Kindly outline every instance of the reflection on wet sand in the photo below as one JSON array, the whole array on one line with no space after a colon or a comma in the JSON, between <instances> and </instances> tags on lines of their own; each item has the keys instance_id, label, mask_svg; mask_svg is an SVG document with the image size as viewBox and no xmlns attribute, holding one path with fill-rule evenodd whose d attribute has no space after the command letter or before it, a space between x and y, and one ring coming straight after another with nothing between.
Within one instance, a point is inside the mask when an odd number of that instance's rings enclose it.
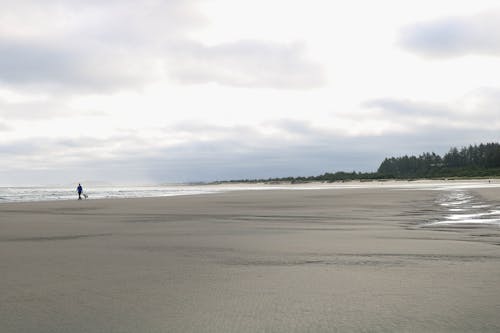
<instances>
[{"instance_id":1,"label":"reflection on wet sand","mask_svg":"<svg viewBox=\"0 0 500 333\"><path fill-rule=\"evenodd\" d=\"M459 189L459 190L448 191L439 196L437 200L438 205L445 209L445 216L435 221L431 221L428 225L438 225L469 224L479 224L500 225L500 206L491 204L486 202L478 196L468 191Z\"/></svg>"}]
</instances>

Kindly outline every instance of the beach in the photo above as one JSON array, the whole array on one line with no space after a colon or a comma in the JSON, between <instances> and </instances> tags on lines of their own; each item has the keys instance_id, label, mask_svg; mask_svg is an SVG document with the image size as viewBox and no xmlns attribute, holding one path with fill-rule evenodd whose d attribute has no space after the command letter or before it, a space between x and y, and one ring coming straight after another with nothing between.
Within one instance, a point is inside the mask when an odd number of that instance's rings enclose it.
<instances>
[{"instance_id":1,"label":"beach","mask_svg":"<svg viewBox=\"0 0 500 333\"><path fill-rule=\"evenodd\" d=\"M435 190L414 187L400 188L370 186L359 188L233 191L200 195L150 198L12 203L0 204L0 328L4 332L338 332L499 332L500 326L500 230L499 225L467 222L452 225L441 222L449 204L459 210L459 203L442 201L456 194L456 190ZM500 187L468 188L458 194L494 206L500 203Z\"/></svg>"}]
</instances>

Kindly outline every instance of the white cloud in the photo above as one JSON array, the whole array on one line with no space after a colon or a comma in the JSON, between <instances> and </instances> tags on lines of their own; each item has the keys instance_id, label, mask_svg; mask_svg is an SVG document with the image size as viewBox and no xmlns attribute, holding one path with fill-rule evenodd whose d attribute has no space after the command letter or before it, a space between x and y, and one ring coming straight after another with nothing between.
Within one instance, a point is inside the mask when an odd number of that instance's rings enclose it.
<instances>
[{"instance_id":1,"label":"white cloud","mask_svg":"<svg viewBox=\"0 0 500 333\"><path fill-rule=\"evenodd\" d=\"M409 4L394 0L338 2L322 0L313 4L272 0L242 3L226 0L194 0L26 1L0 0L0 130L2 134L0 154L10 174L0 172L0 185L11 179L38 179L44 172L58 182L58 176L97 179L203 180L312 174L335 170L374 170L384 156L435 150L442 153L451 146L498 139L499 121L500 58L496 57L497 22L487 16L496 12L464 17L464 13L479 12L491 6L492 0L457 3L449 0L438 3L428 0ZM421 21L420 27L410 26L400 38L404 46L427 56L417 57L394 44L402 25ZM462 57L442 62L430 59L441 55L490 54L494 57ZM484 34L479 30L490 26L492 33ZM454 31L453 39L446 37L446 31ZM452 14L461 16L438 19Z\"/></svg>"},{"instance_id":2,"label":"white cloud","mask_svg":"<svg viewBox=\"0 0 500 333\"><path fill-rule=\"evenodd\" d=\"M3 1L0 19L0 82L10 87L17 86L19 90L28 88L39 91L56 91L60 94L69 92L74 93L85 93L92 92L107 93L123 89L140 89L146 85L162 77L163 57L163 43L171 39L186 38L186 34L193 28L204 24L204 20L194 7L196 0L136 1L58 1L52 0L41 2L28 0L29 1Z\"/></svg>"},{"instance_id":3,"label":"white cloud","mask_svg":"<svg viewBox=\"0 0 500 333\"><path fill-rule=\"evenodd\" d=\"M169 73L176 79L183 83L203 83L214 82L224 85L247 87L289 89L309 89L324 86L326 79L321 66L307 59L305 55L305 46L299 43L285 44L252 40L241 40L239 41L209 46L198 43L185 43L169 49Z\"/></svg>"},{"instance_id":4,"label":"white cloud","mask_svg":"<svg viewBox=\"0 0 500 333\"><path fill-rule=\"evenodd\" d=\"M0 82L9 85L18 85L74 92L98 92L103 93L123 89L138 89L164 77L163 67L175 79L184 83L198 83L215 82L226 85L249 87L268 87L288 89L306 89L321 86L326 82L321 67L306 58L304 44L287 44L254 40L244 40L208 46L200 42L190 40L188 36L189 31L206 23L194 6L197 1L185 1L172 0L139 2L134 1L86 2L71 1L67 2L50 1L42 7L32 0L22 4L10 3L6 14L0 15L12 24L0 26ZM26 29L21 23L31 16L38 23L38 28Z\"/></svg>"},{"instance_id":5,"label":"white cloud","mask_svg":"<svg viewBox=\"0 0 500 333\"><path fill-rule=\"evenodd\" d=\"M138 2L133 0L113 0L103 1L89 0L85 1L73 0L47 0L42 2L35 0L1 0L2 10L0 14L0 35L26 39L51 38L65 36L71 36L79 40L92 39L103 40L114 43L121 41L136 42L153 39L157 40L167 36L178 36L186 33L194 28L203 26L207 23L205 18L199 13L196 6L203 0L147 0Z\"/></svg>"}]
</instances>

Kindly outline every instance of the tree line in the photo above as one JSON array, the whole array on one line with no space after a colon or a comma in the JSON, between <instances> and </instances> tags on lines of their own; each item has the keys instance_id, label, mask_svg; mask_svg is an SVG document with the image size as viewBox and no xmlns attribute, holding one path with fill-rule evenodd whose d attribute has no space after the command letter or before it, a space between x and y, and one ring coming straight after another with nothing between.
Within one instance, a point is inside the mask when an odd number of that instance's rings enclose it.
<instances>
[{"instance_id":1,"label":"tree line","mask_svg":"<svg viewBox=\"0 0 500 333\"><path fill-rule=\"evenodd\" d=\"M247 179L218 182L216 183L247 182L253 183L260 182L280 182L301 183L317 181L324 182L330 182L356 180L361 180L406 179L429 178L478 177L489 177L500 176L500 143L485 143L487 144L472 145L465 147L459 149L455 147L451 148L448 153L441 156L433 152L429 153L424 153L418 156L406 156L385 158L380 165L376 172L347 172L341 171L333 173L328 172L317 176L272 178L264 179Z\"/></svg>"},{"instance_id":2,"label":"tree line","mask_svg":"<svg viewBox=\"0 0 500 333\"><path fill-rule=\"evenodd\" d=\"M475 177L500 175L500 143L485 143L487 144L471 145L460 149L453 147L442 157L434 153L425 153L418 156L407 156L386 158L379 167L377 172L387 178L425 178L448 177Z\"/></svg>"}]
</instances>

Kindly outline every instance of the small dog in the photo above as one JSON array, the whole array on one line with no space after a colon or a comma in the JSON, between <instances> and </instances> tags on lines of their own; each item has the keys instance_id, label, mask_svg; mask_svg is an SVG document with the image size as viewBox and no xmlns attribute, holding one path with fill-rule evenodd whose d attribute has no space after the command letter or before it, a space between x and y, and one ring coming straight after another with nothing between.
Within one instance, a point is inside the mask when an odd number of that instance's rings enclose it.
<instances>
[{"instance_id":1,"label":"small dog","mask_svg":"<svg viewBox=\"0 0 500 333\"><path fill-rule=\"evenodd\" d=\"M86 199L88 199L88 194L84 193L83 192L83 197Z\"/></svg>"}]
</instances>

